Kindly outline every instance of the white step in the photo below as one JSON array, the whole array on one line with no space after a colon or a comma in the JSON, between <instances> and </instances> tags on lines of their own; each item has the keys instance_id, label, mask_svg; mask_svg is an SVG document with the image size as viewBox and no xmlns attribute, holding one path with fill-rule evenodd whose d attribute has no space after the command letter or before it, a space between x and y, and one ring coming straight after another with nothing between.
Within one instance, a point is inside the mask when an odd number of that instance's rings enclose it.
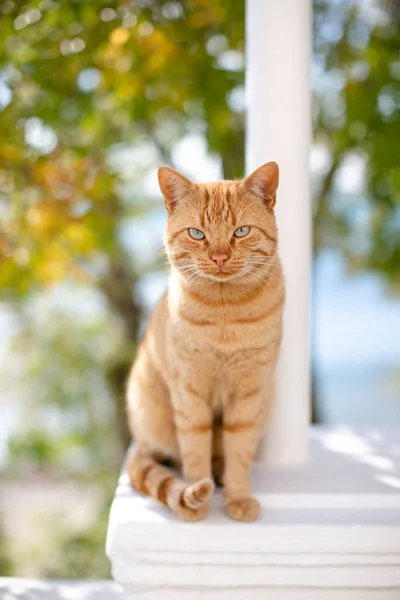
<instances>
[{"instance_id":1,"label":"white step","mask_svg":"<svg viewBox=\"0 0 400 600\"><path fill-rule=\"evenodd\" d=\"M205 520L194 523L182 523L160 504L133 491L130 487L126 474L122 473L111 511L106 551L112 563L113 576L124 588L128 598L158 600L231 599L251 599L266 598L291 600L358 599L400 600L400 430L382 430L320 427L310 431L311 445L311 459L306 465L272 469L256 464L253 474L253 489L263 508L260 520L255 523L239 523L231 520L225 515L220 492L215 495L211 511Z\"/></svg>"}]
</instances>

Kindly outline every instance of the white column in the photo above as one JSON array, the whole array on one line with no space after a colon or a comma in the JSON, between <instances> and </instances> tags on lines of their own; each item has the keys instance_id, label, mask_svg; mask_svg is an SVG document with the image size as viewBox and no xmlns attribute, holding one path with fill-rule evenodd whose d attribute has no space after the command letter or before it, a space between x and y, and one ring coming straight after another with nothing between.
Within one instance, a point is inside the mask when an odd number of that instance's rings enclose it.
<instances>
[{"instance_id":1,"label":"white column","mask_svg":"<svg viewBox=\"0 0 400 600\"><path fill-rule=\"evenodd\" d=\"M286 283L287 297L284 318L284 337L277 372L275 410L259 452L260 459L271 464L286 464L304 461L307 456L307 444L310 407L309 322L309 303L311 252L311 203L309 179L309 151L311 134L310 91L311 5L311 0L247 0L246 21L247 79L246 83L247 109L246 172L250 172L264 162L276 160L280 167L280 185L278 191L276 210L280 237L280 251Z\"/></svg>"}]
</instances>

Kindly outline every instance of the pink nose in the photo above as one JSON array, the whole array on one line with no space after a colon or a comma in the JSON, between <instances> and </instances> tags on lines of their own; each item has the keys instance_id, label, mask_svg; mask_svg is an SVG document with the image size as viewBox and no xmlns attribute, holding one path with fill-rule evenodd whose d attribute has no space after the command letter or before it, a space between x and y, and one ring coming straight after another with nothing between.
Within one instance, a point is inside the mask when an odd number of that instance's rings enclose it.
<instances>
[{"instance_id":1,"label":"pink nose","mask_svg":"<svg viewBox=\"0 0 400 600\"><path fill-rule=\"evenodd\" d=\"M223 265L225 260L227 260L228 256L227 254L213 254L211 257L217 264L220 269Z\"/></svg>"}]
</instances>

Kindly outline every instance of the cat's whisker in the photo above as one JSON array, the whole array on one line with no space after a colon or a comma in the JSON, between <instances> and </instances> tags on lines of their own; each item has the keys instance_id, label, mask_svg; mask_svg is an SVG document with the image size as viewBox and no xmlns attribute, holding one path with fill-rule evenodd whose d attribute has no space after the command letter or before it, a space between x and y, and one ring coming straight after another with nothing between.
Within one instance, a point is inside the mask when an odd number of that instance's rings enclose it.
<instances>
[{"instance_id":1,"label":"cat's whisker","mask_svg":"<svg viewBox=\"0 0 400 600\"><path fill-rule=\"evenodd\" d=\"M248 256L247 260L255 260L267 263L272 265L279 266L281 266L277 263L270 262L272 258L273 260L273 256L264 256L257 253L255 253Z\"/></svg>"},{"instance_id":2,"label":"cat's whisker","mask_svg":"<svg viewBox=\"0 0 400 600\"><path fill-rule=\"evenodd\" d=\"M261 286L262 285L269 285L267 286L271 289L273 289L271 284L268 280L268 277L264 278L260 277L257 277L253 272L252 276L254 280L259 282Z\"/></svg>"},{"instance_id":3,"label":"cat's whisker","mask_svg":"<svg viewBox=\"0 0 400 600\"><path fill-rule=\"evenodd\" d=\"M282 279L268 272L266 272L266 274L268 277L273 279L279 282L280 283L282 283Z\"/></svg>"},{"instance_id":4,"label":"cat's whisker","mask_svg":"<svg viewBox=\"0 0 400 600\"><path fill-rule=\"evenodd\" d=\"M280 265L272 263L270 263L266 261L255 261L249 260L248 259L247 264L261 265L265 266L278 267L276 268L280 267Z\"/></svg>"},{"instance_id":5,"label":"cat's whisker","mask_svg":"<svg viewBox=\"0 0 400 600\"><path fill-rule=\"evenodd\" d=\"M245 262L249 265L261 266L270 267L274 267L278 268L282 266L281 265L273 263L267 262L269 261L257 260L248 260Z\"/></svg>"},{"instance_id":6,"label":"cat's whisker","mask_svg":"<svg viewBox=\"0 0 400 600\"><path fill-rule=\"evenodd\" d=\"M165 261L162 263L160 263L162 267L163 266L174 266L178 268L178 267L185 266L191 266L191 263L186 259L180 262L176 260L172 261Z\"/></svg>"},{"instance_id":7,"label":"cat's whisker","mask_svg":"<svg viewBox=\"0 0 400 600\"><path fill-rule=\"evenodd\" d=\"M170 261L173 264L192 264L192 262L191 260L187 258L182 258L184 259L174 259Z\"/></svg>"},{"instance_id":8,"label":"cat's whisker","mask_svg":"<svg viewBox=\"0 0 400 600\"><path fill-rule=\"evenodd\" d=\"M169 264L177 266L182 266L190 265L190 266L194 264L192 259L188 258L183 258L185 259L176 259L169 261L168 260Z\"/></svg>"},{"instance_id":9,"label":"cat's whisker","mask_svg":"<svg viewBox=\"0 0 400 600\"><path fill-rule=\"evenodd\" d=\"M256 271L259 272L266 274L272 278L277 280L280 281L281 281L281 279L272 273L271 273L269 269L263 269L264 265L250 264L251 268Z\"/></svg>"},{"instance_id":10,"label":"cat's whisker","mask_svg":"<svg viewBox=\"0 0 400 600\"><path fill-rule=\"evenodd\" d=\"M193 266L192 264L188 262L182 263L173 263L175 262L171 263L170 264L178 269L185 267L189 267Z\"/></svg>"},{"instance_id":11,"label":"cat's whisker","mask_svg":"<svg viewBox=\"0 0 400 600\"><path fill-rule=\"evenodd\" d=\"M201 274L196 270L194 272L187 277L185 277L186 284L190 285L188 286L190 287L193 283L196 280L201 278Z\"/></svg>"},{"instance_id":12,"label":"cat's whisker","mask_svg":"<svg viewBox=\"0 0 400 600\"><path fill-rule=\"evenodd\" d=\"M274 279L280 283L283 281L281 280L270 273L263 270L251 267L244 270L247 276L254 281L262 282L262 284L267 283L272 290L272 286L268 279Z\"/></svg>"},{"instance_id":13,"label":"cat's whisker","mask_svg":"<svg viewBox=\"0 0 400 600\"><path fill-rule=\"evenodd\" d=\"M178 255L186 254L190 254L190 252L186 250L181 250L173 252L171 251L165 251L165 253L167 256L167 257L172 259L173 258Z\"/></svg>"},{"instance_id":14,"label":"cat's whisker","mask_svg":"<svg viewBox=\"0 0 400 600\"><path fill-rule=\"evenodd\" d=\"M253 271L259 273L261 272L268 278L275 280L280 283L282 283L282 280L279 278L275 276L268 272L259 270L260 269L256 269Z\"/></svg>"},{"instance_id":15,"label":"cat's whisker","mask_svg":"<svg viewBox=\"0 0 400 600\"><path fill-rule=\"evenodd\" d=\"M276 276L271 273L270 273L269 269L265 269L264 267L270 267L270 265L263 263L255 263L249 262L248 265L252 267L252 269L257 270L257 271L269 274L272 278L274 278L278 279Z\"/></svg>"},{"instance_id":16,"label":"cat's whisker","mask_svg":"<svg viewBox=\"0 0 400 600\"><path fill-rule=\"evenodd\" d=\"M186 266L178 266L176 267L177 269L185 278L187 280L193 276L198 274L198 270L196 266L194 265L188 265Z\"/></svg>"},{"instance_id":17,"label":"cat's whisker","mask_svg":"<svg viewBox=\"0 0 400 600\"><path fill-rule=\"evenodd\" d=\"M194 266L184 266L182 267L177 267L178 271L182 273L185 273L197 271L196 270Z\"/></svg>"},{"instance_id":18,"label":"cat's whisker","mask_svg":"<svg viewBox=\"0 0 400 600\"><path fill-rule=\"evenodd\" d=\"M244 276L249 277L250 280L260 284L261 285L268 283L266 278L261 277L257 271L253 269L246 267L243 270L242 274L243 278Z\"/></svg>"}]
</instances>

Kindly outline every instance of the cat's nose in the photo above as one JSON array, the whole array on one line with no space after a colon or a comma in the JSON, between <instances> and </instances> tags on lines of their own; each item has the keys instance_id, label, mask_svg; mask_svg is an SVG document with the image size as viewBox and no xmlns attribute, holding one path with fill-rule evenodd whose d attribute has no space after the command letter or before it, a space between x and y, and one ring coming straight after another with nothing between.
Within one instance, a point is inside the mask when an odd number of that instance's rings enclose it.
<instances>
[{"instance_id":1,"label":"cat's nose","mask_svg":"<svg viewBox=\"0 0 400 600\"><path fill-rule=\"evenodd\" d=\"M226 259L227 260L228 259L228 255L226 254L218 253L211 255L212 260L214 260L220 268L222 267Z\"/></svg>"}]
</instances>

